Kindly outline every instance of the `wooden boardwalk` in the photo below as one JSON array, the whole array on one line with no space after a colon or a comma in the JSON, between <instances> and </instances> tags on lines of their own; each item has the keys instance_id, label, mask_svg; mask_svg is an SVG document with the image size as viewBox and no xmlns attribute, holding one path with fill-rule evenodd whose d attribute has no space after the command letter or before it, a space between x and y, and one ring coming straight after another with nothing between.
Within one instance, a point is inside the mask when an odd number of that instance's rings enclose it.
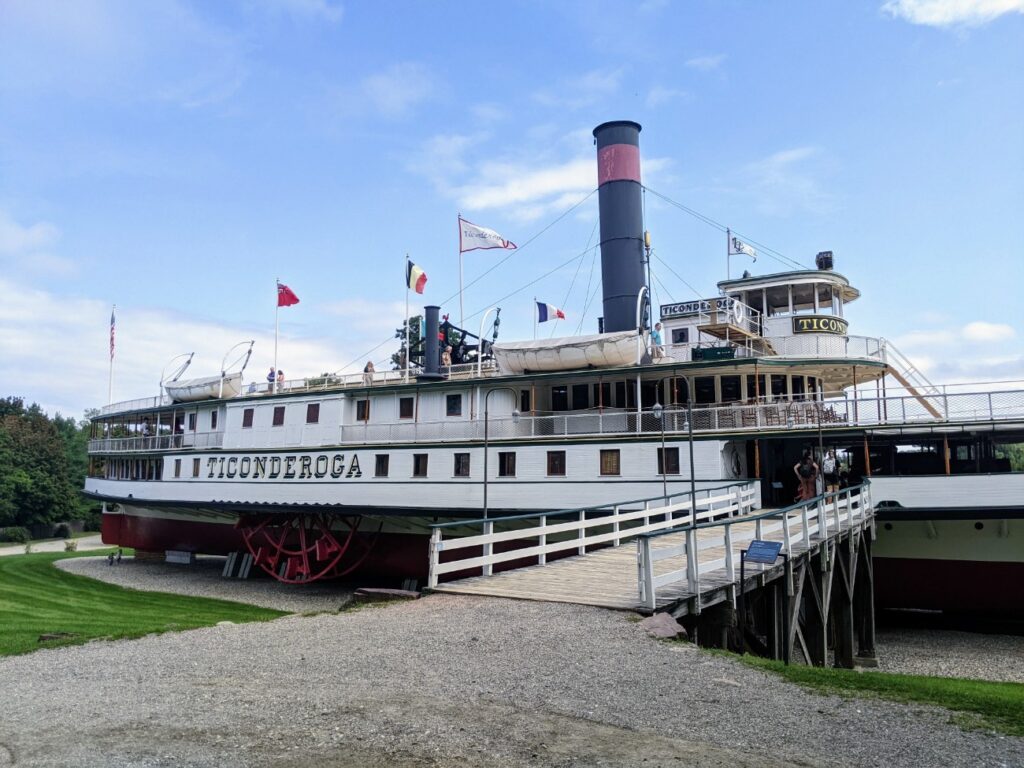
<instances>
[{"instance_id":1,"label":"wooden boardwalk","mask_svg":"<svg viewBox=\"0 0 1024 768\"><path fill-rule=\"evenodd\" d=\"M636 540L632 539L619 545L560 559L541 565L533 565L496 573L491 576L476 576L438 584L433 590L440 592L579 604L650 613L651 609L641 601L638 585L638 550ZM740 518L733 518L732 542L735 578L730 578L725 567L713 568L714 563L725 560L726 553L721 530L713 528L697 530L700 567L699 587L702 604L709 605L730 597L727 590L738 586L740 553L755 536L755 522L745 522ZM655 611L670 609L695 597L695 592L684 578L658 590ZM807 551L800 520L790 520L791 555L796 556ZM761 539L783 542L782 519L769 518L762 521ZM684 544L685 532L660 536L651 540L652 550L666 550ZM655 563L655 575L659 576L686 567L686 558L685 554ZM748 578L761 574L763 566L746 565ZM816 533L809 536L810 551L818 550L821 543ZM845 521L838 530L830 528L829 539L848 531ZM768 567L769 571L781 570L781 565ZM761 516L771 510L757 510Z\"/></svg>"}]
</instances>

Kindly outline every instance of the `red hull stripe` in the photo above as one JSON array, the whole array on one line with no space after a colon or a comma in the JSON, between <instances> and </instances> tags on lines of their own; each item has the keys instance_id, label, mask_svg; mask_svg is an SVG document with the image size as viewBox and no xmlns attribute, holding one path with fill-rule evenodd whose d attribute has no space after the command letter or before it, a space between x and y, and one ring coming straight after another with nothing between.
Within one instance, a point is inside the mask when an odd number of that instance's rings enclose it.
<instances>
[{"instance_id":1,"label":"red hull stripe","mask_svg":"<svg viewBox=\"0 0 1024 768\"><path fill-rule=\"evenodd\" d=\"M1024 584L1024 563L875 557L873 561L876 607L880 609L917 609L953 612L990 614L1008 617L1024 618L1024 590L1010 588L998 589L992 585Z\"/></svg>"},{"instance_id":2,"label":"red hull stripe","mask_svg":"<svg viewBox=\"0 0 1024 768\"><path fill-rule=\"evenodd\" d=\"M598 153L599 186L608 182L624 180L640 182L640 155L638 146L626 144L615 144L602 147Z\"/></svg>"}]
</instances>

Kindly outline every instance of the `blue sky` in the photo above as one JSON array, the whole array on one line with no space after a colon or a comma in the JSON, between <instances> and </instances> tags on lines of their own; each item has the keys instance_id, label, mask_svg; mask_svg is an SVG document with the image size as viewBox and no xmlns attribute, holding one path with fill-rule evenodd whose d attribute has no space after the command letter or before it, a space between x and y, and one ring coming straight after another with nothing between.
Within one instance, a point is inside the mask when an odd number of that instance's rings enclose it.
<instances>
[{"instance_id":1,"label":"blue sky","mask_svg":"<svg viewBox=\"0 0 1024 768\"><path fill-rule=\"evenodd\" d=\"M938 382L1024 378L1020 291L1024 271L1024 0L917 0L797 3L685 2L344 3L322 0L217 2L80 0L73 3L7 0L0 5L0 287L0 347L9 373L7 391L72 415L107 400L107 327L112 303L119 305L114 399L155 395L162 367L178 352L197 351L191 374L215 373L227 348L243 338L258 340L250 373L260 379L273 356L274 279L290 284L302 303L282 311L280 365L292 377L385 361L394 345L379 346L403 320L403 258L407 252L429 275L425 302L447 301L458 290L457 213L526 246L466 291L467 326L475 329L482 309L500 303L504 340L530 336L532 297L564 307L570 319L545 333L593 332L600 301L582 315L597 235L593 126L610 119L640 121L644 182L650 189L809 266L818 250L833 249L837 266L864 294L849 310L851 333L892 338ZM686 283L655 261L656 301L711 295L725 274L724 234L648 193L646 222L658 254ZM477 279L507 253L491 251L466 254L466 281ZM761 274L783 268L763 255L750 269ZM552 276L505 297L562 263ZM457 299L442 307L458 317Z\"/></svg>"}]
</instances>

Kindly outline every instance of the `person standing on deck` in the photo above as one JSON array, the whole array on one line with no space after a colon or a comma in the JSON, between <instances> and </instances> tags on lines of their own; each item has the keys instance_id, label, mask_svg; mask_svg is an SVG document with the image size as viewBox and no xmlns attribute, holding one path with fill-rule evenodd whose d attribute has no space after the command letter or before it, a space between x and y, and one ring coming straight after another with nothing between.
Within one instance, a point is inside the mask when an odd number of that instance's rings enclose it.
<instances>
[{"instance_id":1,"label":"person standing on deck","mask_svg":"<svg viewBox=\"0 0 1024 768\"><path fill-rule=\"evenodd\" d=\"M799 487L797 497L797 501L805 501L813 498L817 495L816 490L816 481L819 471L819 467L814 461L810 451L805 451L801 461L794 465L794 471L797 477L799 483Z\"/></svg>"},{"instance_id":2,"label":"person standing on deck","mask_svg":"<svg viewBox=\"0 0 1024 768\"><path fill-rule=\"evenodd\" d=\"M268 393L272 393L276 379L276 373L275 368L271 366L267 375L266 379L268 383Z\"/></svg>"},{"instance_id":3,"label":"person standing on deck","mask_svg":"<svg viewBox=\"0 0 1024 768\"><path fill-rule=\"evenodd\" d=\"M651 335L652 343L652 358L656 359L664 357L664 351L661 331L662 329L662 324L658 321L655 325Z\"/></svg>"}]
</instances>

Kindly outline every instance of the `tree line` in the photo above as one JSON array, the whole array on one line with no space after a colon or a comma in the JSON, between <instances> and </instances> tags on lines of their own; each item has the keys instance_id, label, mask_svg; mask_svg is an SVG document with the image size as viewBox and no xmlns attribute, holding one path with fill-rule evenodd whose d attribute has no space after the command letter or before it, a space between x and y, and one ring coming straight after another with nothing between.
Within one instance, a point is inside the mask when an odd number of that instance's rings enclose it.
<instances>
[{"instance_id":1,"label":"tree line","mask_svg":"<svg viewBox=\"0 0 1024 768\"><path fill-rule=\"evenodd\" d=\"M89 419L77 420L57 414L50 418L37 403L27 406L21 397L0 398L0 529L26 529L74 520L85 520L95 525L98 521L98 506L80 495L88 467L87 447Z\"/></svg>"}]
</instances>

